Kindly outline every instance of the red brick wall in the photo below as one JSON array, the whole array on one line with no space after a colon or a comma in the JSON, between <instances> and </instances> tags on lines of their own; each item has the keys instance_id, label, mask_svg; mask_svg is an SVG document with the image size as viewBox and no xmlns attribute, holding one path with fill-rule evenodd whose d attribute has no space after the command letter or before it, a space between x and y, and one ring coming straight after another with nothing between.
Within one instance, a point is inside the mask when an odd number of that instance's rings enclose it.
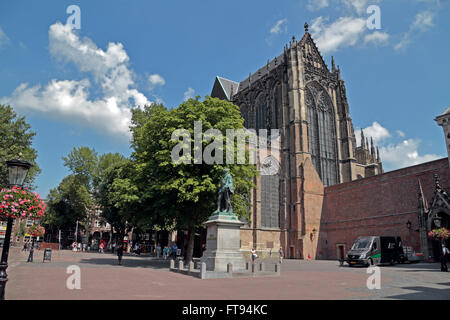
<instances>
[{"instance_id":1,"label":"red brick wall","mask_svg":"<svg viewBox=\"0 0 450 320\"><path fill-rule=\"evenodd\" d=\"M425 197L430 205L434 190L434 173L438 174L443 188L448 190L450 186L450 171L448 158L434 161L393 171L387 173L342 184L326 187L321 220L321 232L319 242L319 250L323 255L318 258L337 259L336 243L345 244L348 251L357 236L374 235L392 235L401 237L405 246L411 246L420 252L419 233L415 231L418 227L418 179L420 179ZM413 224L409 231L406 225L408 220Z\"/></svg>"}]
</instances>

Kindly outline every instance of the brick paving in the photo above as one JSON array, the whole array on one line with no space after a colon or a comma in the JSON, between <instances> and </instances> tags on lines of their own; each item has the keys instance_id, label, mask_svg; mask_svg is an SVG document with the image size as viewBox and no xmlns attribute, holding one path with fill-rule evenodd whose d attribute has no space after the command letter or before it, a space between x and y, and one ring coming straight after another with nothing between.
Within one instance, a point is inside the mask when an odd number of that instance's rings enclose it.
<instances>
[{"instance_id":1,"label":"brick paving","mask_svg":"<svg viewBox=\"0 0 450 320\"><path fill-rule=\"evenodd\" d=\"M34 263L26 263L28 252L21 252L19 248L12 248L10 252L6 298L10 300L25 299L139 299L210 300L267 300L332 299L450 299L450 273L439 272L439 264L415 264L381 268L382 275L381 290L369 290L366 286L368 275L365 268L340 267L336 261L315 261L285 260L282 265L280 277L258 278L214 279L204 280L168 271L169 262L147 257L124 256L123 266L117 265L117 257L109 253L76 253L69 251L53 251L51 262L42 263L43 251L35 251ZM66 286L67 279L70 275L66 273L66 268L71 265L78 265L81 270L81 290L69 290Z\"/></svg>"}]
</instances>

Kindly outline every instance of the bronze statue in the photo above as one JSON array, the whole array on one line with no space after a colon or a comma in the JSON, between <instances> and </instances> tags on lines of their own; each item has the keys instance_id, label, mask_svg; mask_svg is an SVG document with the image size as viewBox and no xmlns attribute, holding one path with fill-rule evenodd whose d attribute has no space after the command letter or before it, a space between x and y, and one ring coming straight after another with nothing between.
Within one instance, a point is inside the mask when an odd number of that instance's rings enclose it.
<instances>
[{"instance_id":1,"label":"bronze statue","mask_svg":"<svg viewBox=\"0 0 450 320\"><path fill-rule=\"evenodd\" d=\"M225 168L223 171L224 173L219 190L219 194L218 198L217 209L215 213L219 214L234 215L232 208L231 201L231 196L234 192L233 180L229 170Z\"/></svg>"}]
</instances>

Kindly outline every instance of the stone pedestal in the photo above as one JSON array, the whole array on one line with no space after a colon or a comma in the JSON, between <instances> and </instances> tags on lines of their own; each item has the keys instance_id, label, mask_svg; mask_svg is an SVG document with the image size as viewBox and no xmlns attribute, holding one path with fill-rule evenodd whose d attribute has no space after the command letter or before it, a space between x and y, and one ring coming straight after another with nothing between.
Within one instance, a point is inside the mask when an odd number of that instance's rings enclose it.
<instances>
[{"instance_id":1,"label":"stone pedestal","mask_svg":"<svg viewBox=\"0 0 450 320\"><path fill-rule=\"evenodd\" d=\"M230 262L232 264L233 272L239 270L245 270L245 260L243 254L240 249L240 227L245 224L240 221L233 215L216 215L210 217L208 221L205 224L207 228L207 236L206 249L203 254L201 261L206 263L206 268L208 271L223 272L227 272L227 266Z\"/></svg>"}]
</instances>

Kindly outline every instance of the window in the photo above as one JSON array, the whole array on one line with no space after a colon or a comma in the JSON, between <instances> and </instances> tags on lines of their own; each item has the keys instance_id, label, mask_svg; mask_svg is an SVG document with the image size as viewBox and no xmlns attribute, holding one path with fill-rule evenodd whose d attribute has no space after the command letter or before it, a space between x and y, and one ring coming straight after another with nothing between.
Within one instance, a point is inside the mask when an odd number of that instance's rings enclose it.
<instances>
[{"instance_id":1,"label":"window","mask_svg":"<svg viewBox=\"0 0 450 320\"><path fill-rule=\"evenodd\" d=\"M306 95L308 130L308 144L312 162L324 185L329 186L339 183L338 171L337 140L334 109L330 98L327 92L317 83L312 83L307 86Z\"/></svg>"},{"instance_id":2,"label":"window","mask_svg":"<svg viewBox=\"0 0 450 320\"><path fill-rule=\"evenodd\" d=\"M279 173L274 175L261 175L261 226L268 228L279 228L280 223L279 222Z\"/></svg>"}]
</instances>

